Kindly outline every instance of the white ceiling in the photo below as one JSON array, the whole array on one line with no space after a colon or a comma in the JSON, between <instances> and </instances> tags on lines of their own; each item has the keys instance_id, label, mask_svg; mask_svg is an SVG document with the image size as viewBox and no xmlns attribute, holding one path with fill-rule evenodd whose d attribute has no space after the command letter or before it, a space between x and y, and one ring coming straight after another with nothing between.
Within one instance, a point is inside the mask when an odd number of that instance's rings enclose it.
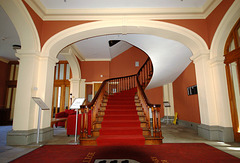
<instances>
[{"instance_id":1,"label":"white ceiling","mask_svg":"<svg viewBox=\"0 0 240 163\"><path fill-rule=\"evenodd\" d=\"M86 60L110 60L128 49L133 46L128 43L123 41L118 42L118 43L111 47L109 47L109 41L112 40L112 37L108 35L104 35L106 36L102 36L86 39L75 43L75 47L77 47L80 52L80 55Z\"/></svg>"},{"instance_id":2,"label":"white ceiling","mask_svg":"<svg viewBox=\"0 0 240 163\"><path fill-rule=\"evenodd\" d=\"M90 9L95 8L192 8L201 7L205 4L206 0L118 0L120 1L114 0L40 0L45 7L45 8L50 9L82 9L86 8Z\"/></svg>"},{"instance_id":3,"label":"white ceiling","mask_svg":"<svg viewBox=\"0 0 240 163\"><path fill-rule=\"evenodd\" d=\"M126 35L111 35L107 37L110 37L116 40L123 40L139 48L145 52L151 59L153 64L154 72L153 76L149 85L148 84L148 89L164 85L165 84L173 82L185 69L189 64L191 62L189 58L192 56L192 52L184 45L176 41L163 38L151 35L135 34L128 34Z\"/></svg>"},{"instance_id":4,"label":"white ceiling","mask_svg":"<svg viewBox=\"0 0 240 163\"><path fill-rule=\"evenodd\" d=\"M1 6L0 7L0 23L1 21L0 30L0 58L7 60L14 60L18 59L15 56L15 50L13 50L12 45L20 45L20 41L16 30L8 16L5 12Z\"/></svg>"}]
</instances>

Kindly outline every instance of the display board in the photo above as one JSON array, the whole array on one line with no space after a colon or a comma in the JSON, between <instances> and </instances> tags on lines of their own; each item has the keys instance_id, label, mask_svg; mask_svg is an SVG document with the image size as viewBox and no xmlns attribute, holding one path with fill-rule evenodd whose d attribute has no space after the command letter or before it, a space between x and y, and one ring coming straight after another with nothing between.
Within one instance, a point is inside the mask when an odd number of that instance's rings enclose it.
<instances>
[{"instance_id":1,"label":"display board","mask_svg":"<svg viewBox=\"0 0 240 163\"><path fill-rule=\"evenodd\" d=\"M76 98L73 102L73 103L70 107L70 109L80 109L80 106L84 103L85 99L86 98Z\"/></svg>"},{"instance_id":2,"label":"display board","mask_svg":"<svg viewBox=\"0 0 240 163\"><path fill-rule=\"evenodd\" d=\"M42 110L49 110L49 107L43 102L41 98L37 97L32 97L32 98L38 105Z\"/></svg>"}]
</instances>

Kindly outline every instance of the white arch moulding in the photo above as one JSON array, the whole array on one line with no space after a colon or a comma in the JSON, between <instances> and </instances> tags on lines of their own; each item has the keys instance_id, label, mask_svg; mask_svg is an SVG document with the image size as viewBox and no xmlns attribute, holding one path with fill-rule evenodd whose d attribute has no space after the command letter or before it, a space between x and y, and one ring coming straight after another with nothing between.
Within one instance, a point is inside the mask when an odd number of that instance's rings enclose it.
<instances>
[{"instance_id":1,"label":"white arch moulding","mask_svg":"<svg viewBox=\"0 0 240 163\"><path fill-rule=\"evenodd\" d=\"M219 121L220 125L226 127L231 127L227 130L232 131L232 125L230 109L229 98L227 86L227 82L226 75L224 60L224 50L227 38L231 31L231 30L237 21L240 17L240 1L238 0L236 1L234 1L234 2L225 15L219 25L213 38L213 39L210 50L210 62L212 69L212 73L215 81L214 86L215 93L216 99L216 105L218 109L219 115Z\"/></svg>"},{"instance_id":2,"label":"white arch moulding","mask_svg":"<svg viewBox=\"0 0 240 163\"><path fill-rule=\"evenodd\" d=\"M0 0L0 4L3 8L11 20L15 27L18 33L20 39L21 45L21 49L17 51L20 54L39 54L41 49L39 36L37 30L33 21L22 1L18 0Z\"/></svg>"},{"instance_id":3,"label":"white arch moulding","mask_svg":"<svg viewBox=\"0 0 240 163\"><path fill-rule=\"evenodd\" d=\"M219 25L213 38L213 39L210 50L210 57L211 59L218 58L222 58L223 60L224 50L225 44L229 34L230 34L231 30L237 21L240 17L240 1L238 0L236 1L234 1L234 2L225 15Z\"/></svg>"},{"instance_id":4,"label":"white arch moulding","mask_svg":"<svg viewBox=\"0 0 240 163\"><path fill-rule=\"evenodd\" d=\"M72 43L84 39L103 35L114 34L144 34L153 35L173 40L180 42L186 46L192 51L193 55L197 55L200 53L208 53L209 51L206 42L198 35L192 31L183 27L168 23L164 22L147 20L124 19L122 20L112 20L100 21L88 23L81 25L75 26L64 30L56 34L49 39L44 45L42 49L42 55L51 56L55 58L62 48L67 46Z\"/></svg>"},{"instance_id":5,"label":"white arch moulding","mask_svg":"<svg viewBox=\"0 0 240 163\"><path fill-rule=\"evenodd\" d=\"M69 81L71 82L70 87L70 92L72 93L72 97L75 98L79 97L80 95L80 88L81 72L80 67L77 59L74 53L74 49L73 51L72 47L67 47L69 48L64 49L62 53L61 51L61 55L63 55L68 62L70 66L72 73L72 77Z\"/></svg>"}]
</instances>

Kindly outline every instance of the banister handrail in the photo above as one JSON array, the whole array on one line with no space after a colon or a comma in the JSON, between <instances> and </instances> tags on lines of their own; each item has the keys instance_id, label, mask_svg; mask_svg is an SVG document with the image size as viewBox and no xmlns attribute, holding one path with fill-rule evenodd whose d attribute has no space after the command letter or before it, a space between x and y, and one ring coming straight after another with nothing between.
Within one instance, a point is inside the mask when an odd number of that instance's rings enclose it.
<instances>
[{"instance_id":1,"label":"banister handrail","mask_svg":"<svg viewBox=\"0 0 240 163\"><path fill-rule=\"evenodd\" d=\"M112 80L125 78L130 77L136 76L136 74L132 75L131 75L120 77L111 78L104 80L97 92L93 99L87 106L87 107L91 108L93 106L97 99L102 90L102 89L107 82Z\"/></svg>"},{"instance_id":2,"label":"banister handrail","mask_svg":"<svg viewBox=\"0 0 240 163\"><path fill-rule=\"evenodd\" d=\"M161 127L160 120L160 109L161 105L159 104L152 104L149 102L144 90L152 77L153 71L153 67L150 59L148 56L148 58L144 63L136 74L121 77L117 77L111 78L104 80L96 94L92 100L88 105L84 105L80 108L84 108L88 111L82 111L85 115L85 123L90 123L88 126L92 126L91 130L87 129L87 125L85 125L85 132L90 132L90 133L84 135L91 135L91 132L94 128L94 123L97 122L98 109L100 108L102 100L103 100L104 96L106 93L111 94L125 90L129 90L129 89L137 87L139 99L141 101L142 107L146 116L146 117L149 129L150 127L149 109L151 109L152 115L154 116L153 121L153 130L158 132ZM87 119L86 113L92 116L90 121L88 120ZM155 118L158 117L158 120Z\"/></svg>"},{"instance_id":3,"label":"banister handrail","mask_svg":"<svg viewBox=\"0 0 240 163\"><path fill-rule=\"evenodd\" d=\"M106 83L106 82L117 79L121 79L130 77L137 76L137 82L140 86L141 85L139 80L138 77L140 76L140 72L143 71L144 66L148 63L149 60L150 62L150 57L147 58L147 59L141 67L137 73L137 74L130 75L121 77L117 77L111 78L104 80L96 94L93 99L87 106L89 108L91 108L95 103L99 95L102 90L102 89ZM154 107L152 106L159 107L162 105L158 104L151 104L148 99L142 87L140 87L140 90L148 106L149 104L149 107Z\"/></svg>"}]
</instances>

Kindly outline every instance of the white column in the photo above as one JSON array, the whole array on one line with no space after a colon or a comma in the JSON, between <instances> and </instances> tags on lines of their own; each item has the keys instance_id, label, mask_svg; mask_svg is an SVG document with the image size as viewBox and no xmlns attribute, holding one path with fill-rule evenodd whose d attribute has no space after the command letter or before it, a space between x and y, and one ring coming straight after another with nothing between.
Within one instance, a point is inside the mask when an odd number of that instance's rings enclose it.
<instances>
[{"instance_id":1,"label":"white column","mask_svg":"<svg viewBox=\"0 0 240 163\"><path fill-rule=\"evenodd\" d=\"M86 98L85 95L86 84L85 83L86 79L81 79L80 82L80 97L85 98Z\"/></svg>"},{"instance_id":2,"label":"white column","mask_svg":"<svg viewBox=\"0 0 240 163\"><path fill-rule=\"evenodd\" d=\"M224 57L217 57L219 58L214 58L210 61L212 72L214 84L214 94L216 98L216 106L218 114L219 122L219 126L226 127L232 127L232 123L231 116L229 100L228 93L227 83L225 67L224 61Z\"/></svg>"},{"instance_id":3,"label":"white column","mask_svg":"<svg viewBox=\"0 0 240 163\"><path fill-rule=\"evenodd\" d=\"M70 93L72 93L72 96L73 100L76 98L80 97L80 79L75 79L73 78L69 80L70 82Z\"/></svg>"},{"instance_id":4,"label":"white column","mask_svg":"<svg viewBox=\"0 0 240 163\"><path fill-rule=\"evenodd\" d=\"M201 123L198 127L198 135L210 140L215 140L220 141L231 142L234 140L233 131L231 123L230 109L229 106L226 79L226 74L223 62L223 58L216 58L209 60L209 53L201 53L201 54L194 56L191 58L194 62L196 71L196 75L198 91L199 107L200 111Z\"/></svg>"},{"instance_id":5,"label":"white column","mask_svg":"<svg viewBox=\"0 0 240 163\"><path fill-rule=\"evenodd\" d=\"M214 87L212 74L209 62L209 53L202 53L200 54L191 58L195 64L196 76L198 90L198 94L199 106L200 112L201 124L204 124L210 126L219 124L218 119L218 114L216 108L216 102L214 92Z\"/></svg>"},{"instance_id":6,"label":"white column","mask_svg":"<svg viewBox=\"0 0 240 163\"><path fill-rule=\"evenodd\" d=\"M168 101L170 103L170 107L166 108L165 106L164 109L164 116L174 116L174 105L173 94L173 90L172 83L168 83L170 84L167 84L163 86L163 101Z\"/></svg>"},{"instance_id":7,"label":"white column","mask_svg":"<svg viewBox=\"0 0 240 163\"><path fill-rule=\"evenodd\" d=\"M53 134L53 130L50 126L51 118L52 94L53 90L54 68L56 60L52 59L48 57L41 57L37 54L27 54L25 53L19 54L19 51L17 55L20 59L19 70L18 77L16 95L15 108L13 120L13 130L8 132L7 139L7 145L26 145L31 143L36 142L38 121L39 107L32 99L32 97L39 97L49 106L50 110L41 110L40 131L40 141L45 141L52 138Z\"/></svg>"},{"instance_id":8,"label":"white column","mask_svg":"<svg viewBox=\"0 0 240 163\"><path fill-rule=\"evenodd\" d=\"M51 120L52 98L53 93L54 75L54 70L55 66L58 61L56 58L46 57L39 57L39 66L38 77L37 92L37 96L41 98L46 104L50 109L51 110L45 111L47 110L42 111L42 118L40 128L43 128L50 127Z\"/></svg>"},{"instance_id":9,"label":"white column","mask_svg":"<svg viewBox=\"0 0 240 163\"><path fill-rule=\"evenodd\" d=\"M29 130L37 127L37 120L36 115L39 109L35 109L35 102L31 99L35 94L35 88L37 84L38 75L38 67L39 63L37 54L16 54L20 59L17 85L16 94L15 107L13 121L13 130Z\"/></svg>"}]
</instances>

